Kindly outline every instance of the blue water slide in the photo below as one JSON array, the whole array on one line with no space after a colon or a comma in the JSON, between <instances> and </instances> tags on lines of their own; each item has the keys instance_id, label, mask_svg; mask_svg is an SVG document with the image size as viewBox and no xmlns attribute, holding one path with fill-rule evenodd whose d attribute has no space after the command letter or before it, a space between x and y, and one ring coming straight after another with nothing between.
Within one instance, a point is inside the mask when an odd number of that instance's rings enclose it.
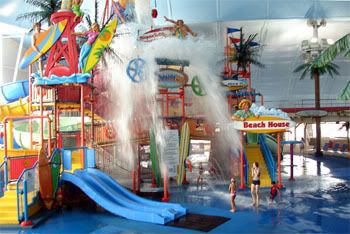
<instances>
[{"instance_id":1,"label":"blue water slide","mask_svg":"<svg viewBox=\"0 0 350 234\"><path fill-rule=\"evenodd\" d=\"M266 135L268 134L258 134L258 139L260 147L260 149L262 153L266 163L270 177L272 181L275 181L275 177L276 165L275 160L270 149L266 143Z\"/></svg>"},{"instance_id":2,"label":"blue water slide","mask_svg":"<svg viewBox=\"0 0 350 234\"><path fill-rule=\"evenodd\" d=\"M16 101L20 98L24 98L28 96L29 94L29 84L28 80L22 80L18 81L5 84L0 86L0 102L4 104L10 103Z\"/></svg>"},{"instance_id":3,"label":"blue water slide","mask_svg":"<svg viewBox=\"0 0 350 234\"><path fill-rule=\"evenodd\" d=\"M83 170L75 170L74 174L68 173L66 172L62 173L62 180L71 182L78 187L99 205L115 215L118 215L128 219L139 221L155 223L160 224L164 224L186 214L186 209L177 204L161 203L141 198L130 192L107 175L100 171L95 169L90 168Z\"/></svg>"}]
</instances>

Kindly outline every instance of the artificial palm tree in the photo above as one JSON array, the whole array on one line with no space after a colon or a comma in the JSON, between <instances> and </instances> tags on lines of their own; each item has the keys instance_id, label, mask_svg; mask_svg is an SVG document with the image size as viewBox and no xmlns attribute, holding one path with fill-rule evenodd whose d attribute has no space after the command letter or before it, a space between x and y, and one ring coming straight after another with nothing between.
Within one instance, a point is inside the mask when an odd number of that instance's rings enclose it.
<instances>
[{"instance_id":1,"label":"artificial palm tree","mask_svg":"<svg viewBox=\"0 0 350 234\"><path fill-rule=\"evenodd\" d=\"M242 31L242 28L240 28L240 39L238 43L234 42L233 43L235 48L235 52L230 55L229 58L229 62L236 62L237 64L237 73L241 67L244 72L247 72L247 69L250 64L253 64L259 67L265 67L263 66L265 65L258 61L257 57L259 56L258 51L256 48L257 44L257 43L254 42L255 37L256 39L257 34L253 34L249 35L247 40L244 39L244 35Z\"/></svg>"},{"instance_id":2,"label":"artificial palm tree","mask_svg":"<svg viewBox=\"0 0 350 234\"><path fill-rule=\"evenodd\" d=\"M304 79L309 73L310 77L310 78L314 80L314 84L315 104L315 109L318 110L320 109L320 76L328 73L333 79L333 74L339 75L339 72L337 71L338 67L336 64L329 62L325 64L322 66L318 66L313 62L308 62L297 67L294 71L295 72L302 72L300 79ZM320 117L315 117L316 127L316 150L315 154L316 156L320 156L322 155L321 148L321 132Z\"/></svg>"},{"instance_id":3,"label":"artificial palm tree","mask_svg":"<svg viewBox=\"0 0 350 234\"><path fill-rule=\"evenodd\" d=\"M333 77L333 74L339 74L337 70L338 66L333 63L332 62L338 54L344 53L344 58L350 58L350 34L346 34L346 35L339 39L334 44L329 46L328 48L321 52L319 56L312 62L307 63L299 66L293 72L298 72L303 71L301 78L302 80L308 73L311 75L311 79L314 79L315 85L315 108L318 109L320 108L320 99L319 76L328 73ZM316 118L316 151L315 155L321 155L321 143L320 145L321 137L320 122L320 118Z\"/></svg>"},{"instance_id":4,"label":"artificial palm tree","mask_svg":"<svg viewBox=\"0 0 350 234\"><path fill-rule=\"evenodd\" d=\"M51 23L50 19L51 15L59 10L61 6L61 0L24 0L25 3L29 4L35 8L36 10L18 15L16 19L16 20L20 20L31 21L32 23L39 22L47 22L49 26Z\"/></svg>"}]
</instances>

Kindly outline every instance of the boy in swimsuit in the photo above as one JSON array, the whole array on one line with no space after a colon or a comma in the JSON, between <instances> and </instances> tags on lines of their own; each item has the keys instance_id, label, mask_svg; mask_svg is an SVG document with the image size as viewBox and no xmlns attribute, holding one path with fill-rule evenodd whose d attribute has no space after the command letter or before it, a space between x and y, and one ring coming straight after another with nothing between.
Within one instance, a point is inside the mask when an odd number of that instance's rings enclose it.
<instances>
[{"instance_id":1,"label":"boy in swimsuit","mask_svg":"<svg viewBox=\"0 0 350 234\"><path fill-rule=\"evenodd\" d=\"M276 181L272 181L272 186L270 190L270 202L272 203L277 195L280 195L280 191L278 187L275 182Z\"/></svg>"},{"instance_id":2,"label":"boy in swimsuit","mask_svg":"<svg viewBox=\"0 0 350 234\"><path fill-rule=\"evenodd\" d=\"M229 211L233 212L236 212L235 197L236 199L236 182L234 178L231 178L231 182L228 189L230 193L231 203L231 210Z\"/></svg>"},{"instance_id":3,"label":"boy in swimsuit","mask_svg":"<svg viewBox=\"0 0 350 234\"><path fill-rule=\"evenodd\" d=\"M174 35L178 38L181 39L185 39L189 33L194 37L198 36L197 35L197 33L193 32L185 23L184 25L184 21L180 19L180 20L175 21L170 19L165 16L164 15L165 20L174 24L173 30L172 30Z\"/></svg>"},{"instance_id":4,"label":"boy in swimsuit","mask_svg":"<svg viewBox=\"0 0 350 234\"><path fill-rule=\"evenodd\" d=\"M199 169L198 167L199 171L199 174L197 178L197 188L199 185L199 181L202 181L200 182L202 187L203 183L203 177L204 169L202 164L200 161L199 165Z\"/></svg>"},{"instance_id":5,"label":"boy in swimsuit","mask_svg":"<svg viewBox=\"0 0 350 234\"><path fill-rule=\"evenodd\" d=\"M80 8L80 7L84 0L73 0L72 10L73 12L76 16L74 17L74 21L78 20L76 19L83 16L84 15Z\"/></svg>"}]
</instances>

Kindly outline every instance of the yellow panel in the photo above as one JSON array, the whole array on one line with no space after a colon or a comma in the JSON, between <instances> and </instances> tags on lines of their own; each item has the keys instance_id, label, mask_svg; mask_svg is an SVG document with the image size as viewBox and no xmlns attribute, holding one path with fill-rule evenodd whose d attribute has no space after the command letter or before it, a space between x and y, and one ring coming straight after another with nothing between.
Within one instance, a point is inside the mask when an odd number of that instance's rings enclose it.
<instances>
[{"instance_id":1,"label":"yellow panel","mask_svg":"<svg viewBox=\"0 0 350 234\"><path fill-rule=\"evenodd\" d=\"M260 146L256 144L250 144L245 147L247 159L249 165L248 178L248 184L250 184L252 180L251 175L251 171L252 165L255 161L259 163L260 170L261 176L260 174L261 187L270 187L271 185L271 179L268 172L267 166L265 162L264 158L260 150Z\"/></svg>"}]
</instances>

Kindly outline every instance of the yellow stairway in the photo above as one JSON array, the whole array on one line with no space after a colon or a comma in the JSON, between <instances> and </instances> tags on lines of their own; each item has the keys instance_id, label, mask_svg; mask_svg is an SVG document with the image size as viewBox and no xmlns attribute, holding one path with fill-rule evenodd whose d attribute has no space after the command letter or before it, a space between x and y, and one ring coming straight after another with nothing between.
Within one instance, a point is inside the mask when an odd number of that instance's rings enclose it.
<instances>
[{"instance_id":1,"label":"yellow stairway","mask_svg":"<svg viewBox=\"0 0 350 234\"><path fill-rule=\"evenodd\" d=\"M5 192L4 196L0 198L0 225L5 224L19 224L18 220L17 211L17 198L16 185L17 184L13 183L8 185L8 190L6 191ZM35 197L35 193L33 192L28 194L28 203L30 204L34 198Z\"/></svg>"},{"instance_id":2,"label":"yellow stairway","mask_svg":"<svg viewBox=\"0 0 350 234\"><path fill-rule=\"evenodd\" d=\"M258 162L259 164L261 175L260 174L261 187L270 187L271 185L271 179L269 174L268 169L261 151L260 149L260 145L258 144L246 144L245 147L246 155L249 166L248 177L248 184L251 184L252 178L252 176L251 169L254 162Z\"/></svg>"}]
</instances>

